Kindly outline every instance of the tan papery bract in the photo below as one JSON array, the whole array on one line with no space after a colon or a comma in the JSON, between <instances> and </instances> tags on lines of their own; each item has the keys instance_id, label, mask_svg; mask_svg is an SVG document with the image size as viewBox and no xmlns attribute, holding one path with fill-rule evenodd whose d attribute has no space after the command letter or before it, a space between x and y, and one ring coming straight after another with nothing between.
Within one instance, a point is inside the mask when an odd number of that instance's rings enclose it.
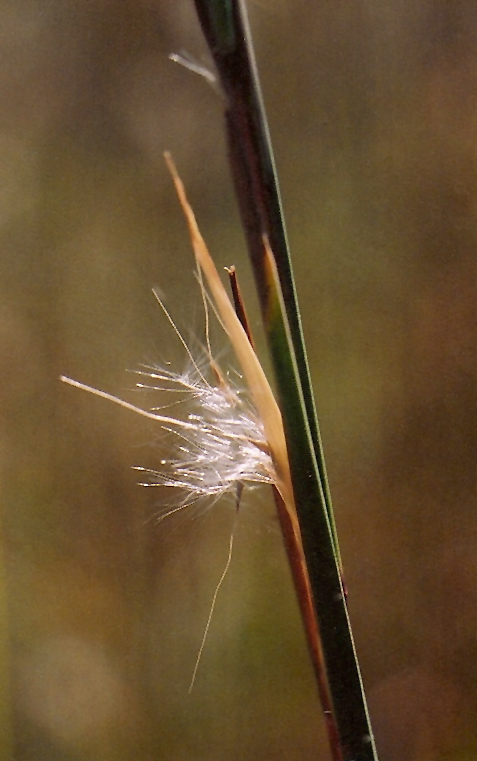
<instances>
[{"instance_id":1,"label":"tan papery bract","mask_svg":"<svg viewBox=\"0 0 477 761\"><path fill-rule=\"evenodd\" d=\"M218 312L231 342L264 427L265 434L276 471L278 480L277 486L294 523L296 519L296 514L285 438L281 413L263 369L238 318L198 227L194 213L187 199L184 187L171 156L166 152L165 158L175 184L176 190L187 221L197 263L203 272Z\"/></svg>"}]
</instances>

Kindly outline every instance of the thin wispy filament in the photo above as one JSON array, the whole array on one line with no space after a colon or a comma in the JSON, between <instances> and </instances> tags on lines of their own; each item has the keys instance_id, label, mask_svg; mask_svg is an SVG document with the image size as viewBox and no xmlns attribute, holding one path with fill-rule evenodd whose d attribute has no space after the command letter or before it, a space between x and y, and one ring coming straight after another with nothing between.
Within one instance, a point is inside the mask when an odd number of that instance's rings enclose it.
<instances>
[{"instance_id":1,"label":"thin wispy filament","mask_svg":"<svg viewBox=\"0 0 477 761\"><path fill-rule=\"evenodd\" d=\"M193 369L182 374L163 368L147 368L137 371L141 377L150 379L151 383L137 382L136 387L152 392L171 393L176 396L171 403L149 409L145 409L108 393L64 376L60 379L68 384L110 401L158 423L173 452L166 458L161 459L157 468L135 467L147 476L144 486L169 487L176 494L167 500L168 504L186 506L207 499L215 501L226 493L235 493L238 482L250 485L275 482L275 472L261 422L245 392L225 380L216 364L211 360L211 373L218 385L211 384L192 356L181 335L174 326L176 332L186 349ZM166 415L161 411L173 407L178 415Z\"/></svg>"},{"instance_id":2,"label":"thin wispy filament","mask_svg":"<svg viewBox=\"0 0 477 761\"><path fill-rule=\"evenodd\" d=\"M232 560L233 549L236 525L236 518L234 524L229 542L229 546L227 560L221 576L215 589L202 639L197 656L188 692L191 693L195 683L199 667L212 620L215 607L219 592L229 570Z\"/></svg>"}]
</instances>

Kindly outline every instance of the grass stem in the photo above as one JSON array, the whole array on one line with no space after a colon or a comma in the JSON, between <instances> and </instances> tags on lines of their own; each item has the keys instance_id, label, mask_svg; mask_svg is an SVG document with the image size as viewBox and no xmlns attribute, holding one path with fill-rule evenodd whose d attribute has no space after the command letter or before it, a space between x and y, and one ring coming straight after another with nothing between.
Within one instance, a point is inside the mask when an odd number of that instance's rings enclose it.
<instances>
[{"instance_id":1,"label":"grass stem","mask_svg":"<svg viewBox=\"0 0 477 761\"><path fill-rule=\"evenodd\" d=\"M297 543L287 526L288 514L277 506L304 622L326 722L333 761L378 761L347 609L342 576L342 567L321 440L316 414L272 150L244 0L195 0L199 20L217 67L226 102L225 119L230 163L248 248L254 272L277 385L279 406L282 414L292 482L301 537ZM299 570L300 560L296 551L302 544L307 568Z\"/></svg>"}]
</instances>

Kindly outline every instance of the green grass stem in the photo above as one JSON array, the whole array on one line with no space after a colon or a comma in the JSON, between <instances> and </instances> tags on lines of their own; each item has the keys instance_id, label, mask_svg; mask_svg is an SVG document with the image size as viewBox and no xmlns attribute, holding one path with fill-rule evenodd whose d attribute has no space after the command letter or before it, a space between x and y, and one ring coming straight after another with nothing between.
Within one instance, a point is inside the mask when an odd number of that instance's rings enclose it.
<instances>
[{"instance_id":1,"label":"green grass stem","mask_svg":"<svg viewBox=\"0 0 477 761\"><path fill-rule=\"evenodd\" d=\"M320 637L335 726L339 740L337 746L329 732L333 761L377 761L377 757L343 587L341 561L320 434L315 408L274 162L244 0L194 0L203 31L215 61L226 100L225 118L230 162L249 252L253 267L277 385L278 399L283 418L293 486L316 622ZM273 273L263 236L268 239L276 266L277 278Z\"/></svg>"}]
</instances>

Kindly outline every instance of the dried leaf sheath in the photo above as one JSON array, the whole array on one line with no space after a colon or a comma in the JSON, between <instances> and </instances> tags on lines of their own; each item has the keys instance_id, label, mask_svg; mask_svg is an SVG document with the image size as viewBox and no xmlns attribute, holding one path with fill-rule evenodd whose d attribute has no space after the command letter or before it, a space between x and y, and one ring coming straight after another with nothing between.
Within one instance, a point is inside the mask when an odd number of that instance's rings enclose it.
<instances>
[{"instance_id":1,"label":"dried leaf sheath","mask_svg":"<svg viewBox=\"0 0 477 761\"><path fill-rule=\"evenodd\" d=\"M205 276L215 304L241 366L250 392L263 424L266 437L274 463L277 476L277 486L291 515L295 515L295 508L289 468L287 451L281 414L268 381L258 359L238 318L200 232L194 214L186 196L183 184L179 177L174 164L169 154L165 154L188 225L197 262Z\"/></svg>"}]
</instances>

